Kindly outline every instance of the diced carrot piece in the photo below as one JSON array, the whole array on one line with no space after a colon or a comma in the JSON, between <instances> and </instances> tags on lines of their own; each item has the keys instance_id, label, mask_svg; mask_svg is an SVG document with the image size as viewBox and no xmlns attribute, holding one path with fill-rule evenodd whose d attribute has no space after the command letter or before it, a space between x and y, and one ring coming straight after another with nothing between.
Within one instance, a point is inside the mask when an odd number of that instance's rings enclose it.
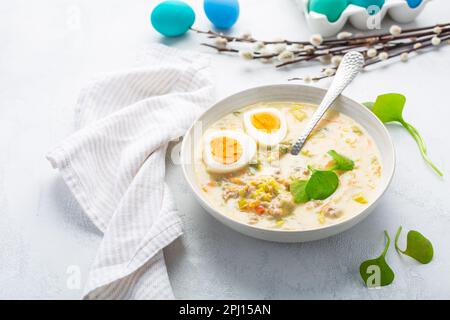
<instances>
[{"instance_id":1,"label":"diced carrot piece","mask_svg":"<svg viewBox=\"0 0 450 320\"><path fill-rule=\"evenodd\" d=\"M229 181L233 183L242 185L244 184L243 180L239 178L233 177L234 178L230 178Z\"/></svg>"},{"instance_id":2,"label":"diced carrot piece","mask_svg":"<svg viewBox=\"0 0 450 320\"><path fill-rule=\"evenodd\" d=\"M260 215L264 214L265 210L266 209L262 206L260 205L255 208L256 213Z\"/></svg>"}]
</instances>

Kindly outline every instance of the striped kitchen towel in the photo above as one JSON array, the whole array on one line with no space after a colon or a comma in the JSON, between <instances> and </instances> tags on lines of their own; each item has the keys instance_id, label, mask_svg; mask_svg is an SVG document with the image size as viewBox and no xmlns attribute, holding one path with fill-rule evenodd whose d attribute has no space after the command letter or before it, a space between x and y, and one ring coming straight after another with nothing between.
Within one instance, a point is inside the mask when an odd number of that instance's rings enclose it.
<instances>
[{"instance_id":1,"label":"striped kitchen towel","mask_svg":"<svg viewBox=\"0 0 450 320\"><path fill-rule=\"evenodd\" d=\"M189 52L181 51L161 45L152 45L138 68L105 75L93 81L80 92L77 108L77 122L78 130L46 156L53 166L58 169L66 183L85 212L104 235L89 275L84 294L84 299L173 299L162 250L182 233L181 223L169 188L165 182L165 154L169 142L182 136L202 110L211 103L212 87L208 72L208 60L203 56Z\"/></svg>"}]
</instances>

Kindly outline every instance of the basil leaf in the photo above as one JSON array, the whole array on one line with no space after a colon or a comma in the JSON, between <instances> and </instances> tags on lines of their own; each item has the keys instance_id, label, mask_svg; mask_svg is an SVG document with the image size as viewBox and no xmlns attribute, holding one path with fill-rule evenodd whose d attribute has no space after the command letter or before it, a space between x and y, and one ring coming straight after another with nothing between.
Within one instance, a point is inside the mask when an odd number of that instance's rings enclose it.
<instances>
[{"instance_id":1,"label":"basil leaf","mask_svg":"<svg viewBox=\"0 0 450 320\"><path fill-rule=\"evenodd\" d=\"M329 150L328 153L333 159L335 163L335 164L332 168L332 170L339 170L346 171L353 170L354 168L354 161L338 153L334 150Z\"/></svg>"},{"instance_id":2,"label":"basil leaf","mask_svg":"<svg viewBox=\"0 0 450 320\"><path fill-rule=\"evenodd\" d=\"M412 230L408 232L407 237L407 247L404 251L399 248L398 244L398 240L402 230L402 227L399 227L395 239L395 246L397 251L409 256L423 264L427 264L432 261L434 254L434 250L431 242L419 232Z\"/></svg>"},{"instance_id":3,"label":"basil leaf","mask_svg":"<svg viewBox=\"0 0 450 320\"><path fill-rule=\"evenodd\" d=\"M310 199L306 192L306 186L309 182L306 180L296 180L291 183L290 187L290 191L293 197L295 203L304 203L309 201Z\"/></svg>"},{"instance_id":4,"label":"basil leaf","mask_svg":"<svg viewBox=\"0 0 450 320\"><path fill-rule=\"evenodd\" d=\"M339 179L335 172L329 171L324 171L314 170L305 188L306 193L310 199L323 200L327 198L335 192L339 184Z\"/></svg>"},{"instance_id":5,"label":"basil leaf","mask_svg":"<svg viewBox=\"0 0 450 320\"><path fill-rule=\"evenodd\" d=\"M390 238L387 232L388 231L384 231L387 241L384 249L382 253L378 258L365 261L360 265L360 274L366 286L370 288L374 288L379 287L386 286L390 284L394 281L395 275L393 271L387 263L385 258L390 244Z\"/></svg>"}]
</instances>

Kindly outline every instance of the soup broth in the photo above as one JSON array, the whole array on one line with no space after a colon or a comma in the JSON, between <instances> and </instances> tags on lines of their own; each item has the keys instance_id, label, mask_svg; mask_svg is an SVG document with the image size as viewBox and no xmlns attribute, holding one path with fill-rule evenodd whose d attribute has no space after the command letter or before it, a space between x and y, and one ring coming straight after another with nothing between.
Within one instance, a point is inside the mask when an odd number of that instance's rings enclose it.
<instances>
[{"instance_id":1,"label":"soup broth","mask_svg":"<svg viewBox=\"0 0 450 320\"><path fill-rule=\"evenodd\" d=\"M372 203L378 195L377 188L383 171L378 149L372 138L362 126L348 116L332 110L327 113L307 140L299 155L295 156L289 153L291 145L303 132L310 118L316 110L316 106L297 102L261 102L230 113L218 120L205 130L203 135L205 139L196 145L194 157L197 182L209 204L223 214L235 220L261 228L288 230L307 230L337 223L356 215ZM352 160L354 165L351 170L334 170L338 178L338 187L329 197L319 200L313 199L303 202L295 202L290 189L294 181L308 181L314 170L333 170L336 161L329 155L330 149ZM219 138L221 132L230 132L229 136ZM214 157L209 157L207 152L211 152Z\"/></svg>"}]
</instances>

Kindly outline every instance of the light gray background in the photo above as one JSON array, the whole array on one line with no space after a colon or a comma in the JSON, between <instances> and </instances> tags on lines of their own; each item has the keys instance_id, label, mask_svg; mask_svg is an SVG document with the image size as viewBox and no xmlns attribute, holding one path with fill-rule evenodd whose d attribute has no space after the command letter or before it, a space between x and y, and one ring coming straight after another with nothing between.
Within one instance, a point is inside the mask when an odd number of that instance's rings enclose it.
<instances>
[{"instance_id":1,"label":"light gray background","mask_svg":"<svg viewBox=\"0 0 450 320\"><path fill-rule=\"evenodd\" d=\"M205 38L191 33L181 39L164 40L149 27L149 14L156 1L142 0L125 1L119 0L68 0L12 1L0 0L0 298L80 298L81 289L70 289L67 284L69 266L80 266L83 283L102 236L84 215L61 179L44 158L46 152L72 132L73 106L80 88L89 77L99 72L112 71L132 65L148 44L158 41L177 47L204 52L211 55L217 94L217 99L251 86L285 82L288 77L315 73L319 66L276 70L271 66L218 55L198 45ZM180 298L330 298L334 299L353 298L371 299L384 298L450 298L450 206L448 177L450 170L448 81L450 66L450 46L414 57L407 63L387 63L361 75L345 94L360 101L374 99L378 93L403 92L408 99L404 116L422 132L432 158L448 174L445 179L438 178L424 163L412 138L398 126L390 126L398 157L396 174L389 191L373 214L352 230L326 240L303 244L277 244L251 239L226 228L207 214L193 198L184 182L180 168L169 163L167 177L174 191L185 226L185 235L166 250L169 273L176 296ZM388 261L396 272L395 284L380 290L367 290L359 279L358 268L360 263L379 254L384 244L383 229L393 234L399 225L420 230L434 242L436 256L431 264L424 266L398 256L392 249L388 255ZM237 33L249 30L257 37L269 39L281 36L294 39L308 39L310 34L293 0L241 0L241 18L232 31ZM413 25L423 26L450 20L450 1L434 0ZM206 28L210 26L201 9L201 1L187 1L196 7L197 16L196 27ZM316 85L325 87L330 83L325 81Z\"/></svg>"}]
</instances>

